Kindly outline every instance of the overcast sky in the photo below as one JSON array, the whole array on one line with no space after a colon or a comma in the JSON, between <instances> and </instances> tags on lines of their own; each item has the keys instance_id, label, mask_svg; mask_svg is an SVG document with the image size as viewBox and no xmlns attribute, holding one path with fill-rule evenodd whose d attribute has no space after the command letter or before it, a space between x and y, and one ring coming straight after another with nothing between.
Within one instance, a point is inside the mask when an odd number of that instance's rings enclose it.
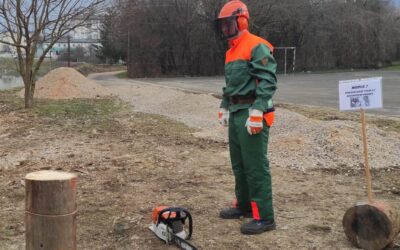
<instances>
[{"instance_id":1,"label":"overcast sky","mask_svg":"<svg viewBox=\"0 0 400 250\"><path fill-rule=\"evenodd\" d=\"M400 6L400 0L392 0L396 5Z\"/></svg>"}]
</instances>

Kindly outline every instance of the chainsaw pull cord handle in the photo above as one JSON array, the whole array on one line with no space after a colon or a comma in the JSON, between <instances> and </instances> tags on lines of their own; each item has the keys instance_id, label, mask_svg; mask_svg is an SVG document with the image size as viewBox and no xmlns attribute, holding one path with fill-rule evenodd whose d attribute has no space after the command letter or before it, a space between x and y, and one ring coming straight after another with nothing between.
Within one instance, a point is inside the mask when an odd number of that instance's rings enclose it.
<instances>
[{"instance_id":1,"label":"chainsaw pull cord handle","mask_svg":"<svg viewBox=\"0 0 400 250\"><path fill-rule=\"evenodd\" d=\"M166 208L160 211L159 215L158 216L157 223L156 225L158 226L162 219L163 214L167 212L168 212L168 216L166 220L168 221L170 218L173 212L177 213L176 214L176 217L173 219L180 220L181 220L183 224L184 224L187 218L189 219L189 233L187 237L186 236L186 240L189 240L191 238L193 230L193 220L191 215L187 209L176 207L169 207L171 208ZM185 216L181 216L181 212L184 212Z\"/></svg>"}]
</instances>

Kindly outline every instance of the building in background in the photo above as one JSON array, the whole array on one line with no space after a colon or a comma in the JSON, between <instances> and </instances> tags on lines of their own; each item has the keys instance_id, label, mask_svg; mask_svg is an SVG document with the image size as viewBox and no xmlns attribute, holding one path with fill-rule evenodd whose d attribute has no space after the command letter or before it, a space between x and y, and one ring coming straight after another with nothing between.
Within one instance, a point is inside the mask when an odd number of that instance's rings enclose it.
<instances>
[{"instance_id":1,"label":"building in background","mask_svg":"<svg viewBox=\"0 0 400 250\"><path fill-rule=\"evenodd\" d=\"M69 36L71 51L78 50L82 53L84 57L89 57L94 56L94 45L100 45L100 31L102 23L102 16L95 16L84 22L84 26L79 26L57 42L53 47L46 57L56 58L66 53L68 48L68 38ZM0 43L0 57L15 58L16 56L16 51L15 47ZM36 57L39 57L43 52L50 44L44 41L37 49ZM8 42L12 43L12 40L9 34L0 34L0 39ZM83 21L81 19L77 19L73 22L76 24Z\"/></svg>"},{"instance_id":2,"label":"building in background","mask_svg":"<svg viewBox=\"0 0 400 250\"><path fill-rule=\"evenodd\" d=\"M11 58L16 56L16 51L15 47L11 46L6 44L0 43L0 57L7 58ZM7 41L5 42L13 43L13 42L10 35L8 34L0 34L0 40Z\"/></svg>"},{"instance_id":3,"label":"building in background","mask_svg":"<svg viewBox=\"0 0 400 250\"><path fill-rule=\"evenodd\" d=\"M71 51L75 50L79 50L83 52L85 57L89 57L93 56L94 52L94 45L100 45L100 31L102 23L102 16L95 16L85 21L83 25L78 27L62 38L54 45L51 51L48 56L55 57L61 56L67 52L68 48L68 41L70 44ZM48 43L44 42L41 49L42 51L50 45ZM73 22L76 24L83 21L81 19L77 19ZM42 54L39 50L37 54Z\"/></svg>"}]
</instances>

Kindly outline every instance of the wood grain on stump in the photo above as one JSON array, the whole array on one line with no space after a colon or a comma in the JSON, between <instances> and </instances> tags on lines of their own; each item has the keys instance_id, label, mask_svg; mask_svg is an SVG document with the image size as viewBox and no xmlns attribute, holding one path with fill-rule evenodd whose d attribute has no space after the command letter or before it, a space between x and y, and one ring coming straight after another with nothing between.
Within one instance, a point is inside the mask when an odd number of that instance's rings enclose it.
<instances>
[{"instance_id":1,"label":"wood grain on stump","mask_svg":"<svg viewBox=\"0 0 400 250\"><path fill-rule=\"evenodd\" d=\"M76 249L76 186L77 176L74 174L56 171L41 171L27 174L25 178L26 198L26 211L25 215L26 233L26 249L29 250L72 250Z\"/></svg>"},{"instance_id":2,"label":"wood grain on stump","mask_svg":"<svg viewBox=\"0 0 400 250\"><path fill-rule=\"evenodd\" d=\"M348 209L343 218L343 225L346 236L352 244L358 247L369 250L380 250L392 243L395 238L400 232L400 220L399 215L395 209L388 204L383 202L373 202L371 203L360 203L355 206Z\"/></svg>"}]
</instances>

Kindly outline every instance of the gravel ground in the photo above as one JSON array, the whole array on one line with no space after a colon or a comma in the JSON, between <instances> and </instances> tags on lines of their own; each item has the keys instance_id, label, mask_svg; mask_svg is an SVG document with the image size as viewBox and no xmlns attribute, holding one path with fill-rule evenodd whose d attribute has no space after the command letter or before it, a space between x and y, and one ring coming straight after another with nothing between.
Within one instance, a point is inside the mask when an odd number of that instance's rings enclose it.
<instances>
[{"instance_id":1,"label":"gravel ground","mask_svg":"<svg viewBox=\"0 0 400 250\"><path fill-rule=\"evenodd\" d=\"M276 121L270 133L271 137L269 152L272 164L287 168L299 169L304 171L308 169L323 168L347 170L363 168L362 146L360 128L360 124L356 122L339 120L323 121L312 119L286 109L278 108L276 115ZM213 139L227 141L227 129L220 126L217 120L217 114L220 100L209 94L202 94L185 91L178 89L134 80L130 80L128 84L115 84L106 86L110 92L133 105L135 111L164 115L199 130L194 135ZM386 132L372 125L367 128L369 147L370 164L371 168L387 168L400 166L400 135L395 132Z\"/></svg>"}]
</instances>

